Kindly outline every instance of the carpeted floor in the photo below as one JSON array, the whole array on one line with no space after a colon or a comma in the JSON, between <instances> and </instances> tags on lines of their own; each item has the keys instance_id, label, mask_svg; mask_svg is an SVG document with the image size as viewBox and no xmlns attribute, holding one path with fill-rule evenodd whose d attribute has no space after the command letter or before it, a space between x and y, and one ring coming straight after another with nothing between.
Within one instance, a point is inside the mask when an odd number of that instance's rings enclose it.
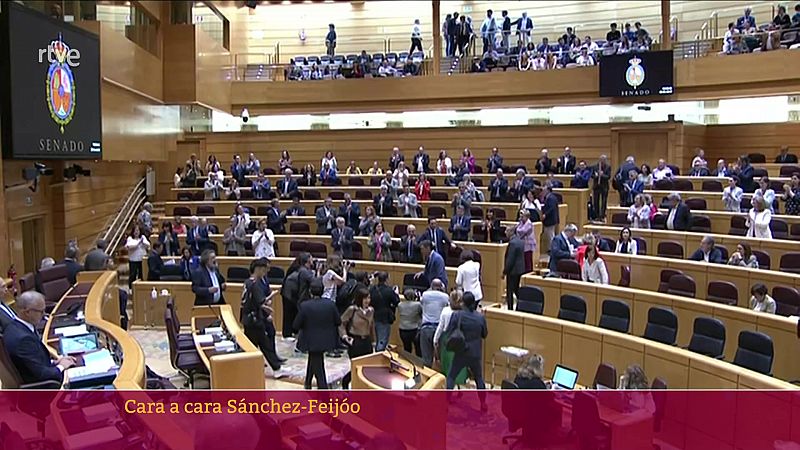
<instances>
[{"instance_id":1,"label":"carpeted floor","mask_svg":"<svg viewBox=\"0 0 800 450\"><path fill-rule=\"evenodd\" d=\"M152 370L160 375L169 378L177 387L182 387L186 378L177 372L171 365L169 357L169 347L164 329L146 329L139 327L134 327L128 333L136 339L144 351L147 364ZM302 389L305 377L307 356L294 351L295 343L291 341L285 340L278 336L276 340L277 351L279 356L288 360L282 367L289 374L279 380L275 380L269 367L265 367L265 384L267 388L278 389ZM337 386L350 369L350 363L346 354L339 358L326 358L326 374L330 385ZM207 380L199 380L196 384L196 388L208 387Z\"/></svg>"}]
</instances>

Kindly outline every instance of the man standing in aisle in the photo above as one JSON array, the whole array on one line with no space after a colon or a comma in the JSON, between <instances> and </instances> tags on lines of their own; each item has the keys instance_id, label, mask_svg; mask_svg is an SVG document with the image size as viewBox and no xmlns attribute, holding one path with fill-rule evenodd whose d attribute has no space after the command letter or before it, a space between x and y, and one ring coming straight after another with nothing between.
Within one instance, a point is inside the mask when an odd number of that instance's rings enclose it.
<instances>
[{"instance_id":1,"label":"man standing in aisle","mask_svg":"<svg viewBox=\"0 0 800 450\"><path fill-rule=\"evenodd\" d=\"M333 57L335 52L337 37L334 24L330 23L329 26L329 30L326 36L325 42L327 55Z\"/></svg>"},{"instance_id":2,"label":"man standing in aisle","mask_svg":"<svg viewBox=\"0 0 800 450\"><path fill-rule=\"evenodd\" d=\"M409 53L409 58L414 52L416 48L421 52L423 51L420 21L419 19L415 19L412 27L411 38L411 45Z\"/></svg>"},{"instance_id":3,"label":"man standing in aisle","mask_svg":"<svg viewBox=\"0 0 800 450\"><path fill-rule=\"evenodd\" d=\"M506 227L506 235L509 240L504 263L503 276L506 280L506 292L507 306L509 310L514 310L514 298L518 293L521 277L525 273L524 254L524 242L517 235L513 227Z\"/></svg>"},{"instance_id":4,"label":"man standing in aisle","mask_svg":"<svg viewBox=\"0 0 800 450\"><path fill-rule=\"evenodd\" d=\"M609 181L611 177L611 168L608 163L606 155L601 155L597 165L593 169L592 174L593 186L592 188L594 212L594 220L604 221L606 216L606 211L609 188Z\"/></svg>"},{"instance_id":5,"label":"man standing in aisle","mask_svg":"<svg viewBox=\"0 0 800 450\"><path fill-rule=\"evenodd\" d=\"M497 25L495 20L493 17L493 12L491 9L487 11L487 16L483 23L481 27L481 32L483 40L483 52L484 54L491 50L495 50L495 38L497 29Z\"/></svg>"},{"instance_id":6,"label":"man standing in aisle","mask_svg":"<svg viewBox=\"0 0 800 450\"><path fill-rule=\"evenodd\" d=\"M321 278L316 278L311 281L310 288L311 299L299 304L299 311L293 325L294 329L300 332L300 340L297 345L300 350L308 352L308 358L304 388L311 389L312 379L316 378L317 389L328 389L327 379L325 371L324 360L325 353L332 351L337 347L338 328L341 324L341 319L334 302L321 299L324 288Z\"/></svg>"},{"instance_id":7,"label":"man standing in aisle","mask_svg":"<svg viewBox=\"0 0 800 450\"><path fill-rule=\"evenodd\" d=\"M533 24L532 20L527 16L527 12L522 12L522 17L518 20L517 25L517 31L519 36L520 42L520 48L525 48L530 41L531 43L531 32L533 28Z\"/></svg>"}]
</instances>

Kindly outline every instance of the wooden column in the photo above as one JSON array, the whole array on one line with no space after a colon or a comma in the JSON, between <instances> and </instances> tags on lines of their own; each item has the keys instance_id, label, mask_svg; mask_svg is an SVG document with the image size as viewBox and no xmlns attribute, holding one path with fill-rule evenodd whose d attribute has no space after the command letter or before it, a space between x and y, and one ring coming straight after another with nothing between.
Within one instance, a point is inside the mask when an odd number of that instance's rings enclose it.
<instances>
[{"instance_id":1,"label":"wooden column","mask_svg":"<svg viewBox=\"0 0 800 450\"><path fill-rule=\"evenodd\" d=\"M440 71L442 55L442 41L440 17L440 0L432 0L432 24L433 46L433 75L440 75Z\"/></svg>"},{"instance_id":2,"label":"wooden column","mask_svg":"<svg viewBox=\"0 0 800 450\"><path fill-rule=\"evenodd\" d=\"M670 19L671 15L670 4L670 0L661 0L661 25L662 35L661 50L668 50L672 48L671 33L671 28Z\"/></svg>"}]
</instances>

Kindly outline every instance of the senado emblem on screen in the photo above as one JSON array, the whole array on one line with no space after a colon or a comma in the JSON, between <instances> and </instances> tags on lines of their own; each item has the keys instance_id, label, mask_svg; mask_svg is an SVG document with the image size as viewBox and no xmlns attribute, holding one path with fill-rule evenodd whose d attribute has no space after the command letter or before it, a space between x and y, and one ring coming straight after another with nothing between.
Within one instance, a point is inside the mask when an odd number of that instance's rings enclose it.
<instances>
[{"instance_id":1,"label":"senado emblem on screen","mask_svg":"<svg viewBox=\"0 0 800 450\"><path fill-rule=\"evenodd\" d=\"M67 61L70 50L69 46L64 42L60 34L58 40L52 41L49 47L52 51L53 56L47 72L47 102L51 117L55 123L59 125L62 133L64 132L64 126L70 123L73 117L75 108L75 79L71 68Z\"/></svg>"},{"instance_id":2,"label":"senado emblem on screen","mask_svg":"<svg viewBox=\"0 0 800 450\"><path fill-rule=\"evenodd\" d=\"M645 79L645 71L641 64L642 60L635 56L628 61L630 65L625 73L625 79L628 84L635 89L642 85Z\"/></svg>"}]
</instances>

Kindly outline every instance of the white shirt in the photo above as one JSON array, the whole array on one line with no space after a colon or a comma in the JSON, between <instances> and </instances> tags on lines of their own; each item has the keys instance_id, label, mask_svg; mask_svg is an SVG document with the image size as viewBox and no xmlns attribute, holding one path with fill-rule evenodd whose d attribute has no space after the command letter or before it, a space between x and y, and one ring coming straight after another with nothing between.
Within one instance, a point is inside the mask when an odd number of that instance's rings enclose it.
<instances>
[{"instance_id":1,"label":"white shirt","mask_svg":"<svg viewBox=\"0 0 800 450\"><path fill-rule=\"evenodd\" d=\"M671 169L667 166L665 165L663 169L659 169L657 166L653 171L653 179L657 181L667 178L669 178L673 176Z\"/></svg>"},{"instance_id":2,"label":"white shirt","mask_svg":"<svg viewBox=\"0 0 800 450\"><path fill-rule=\"evenodd\" d=\"M476 301L480 301L482 298L482 290L480 276L480 264L475 261L467 261L457 267L456 286L461 286L464 292L472 292Z\"/></svg>"},{"instance_id":3,"label":"white shirt","mask_svg":"<svg viewBox=\"0 0 800 450\"><path fill-rule=\"evenodd\" d=\"M453 312L449 305L443 308L441 313L437 327L434 336L433 340L434 344L438 343L443 333L447 328L449 326L449 322Z\"/></svg>"},{"instance_id":4,"label":"white shirt","mask_svg":"<svg viewBox=\"0 0 800 450\"><path fill-rule=\"evenodd\" d=\"M141 236L138 240L130 236L126 240L126 245L128 252L128 260L135 262L142 262L146 255L150 247L150 244L145 236Z\"/></svg>"},{"instance_id":5,"label":"white shirt","mask_svg":"<svg viewBox=\"0 0 800 450\"><path fill-rule=\"evenodd\" d=\"M769 226L771 221L771 214L770 210L766 209L758 213L756 213L754 209L750 209L747 220L748 230L746 236L767 239L772 239L772 234Z\"/></svg>"},{"instance_id":6,"label":"white shirt","mask_svg":"<svg viewBox=\"0 0 800 450\"><path fill-rule=\"evenodd\" d=\"M402 194L398 197L399 203L402 208L402 212L404 216L407 215L416 219L417 215L417 207L418 202L415 194L409 192L408 194Z\"/></svg>"},{"instance_id":7,"label":"white shirt","mask_svg":"<svg viewBox=\"0 0 800 450\"><path fill-rule=\"evenodd\" d=\"M582 269L582 281L602 284L609 285L609 278L604 261L600 258L596 258L591 264L585 259Z\"/></svg>"},{"instance_id":8,"label":"white shirt","mask_svg":"<svg viewBox=\"0 0 800 450\"><path fill-rule=\"evenodd\" d=\"M257 229L252 236L251 241L255 254L256 258L266 257L267 258L274 258L275 256L274 247L275 239L273 231L267 228L263 232Z\"/></svg>"},{"instance_id":9,"label":"white shirt","mask_svg":"<svg viewBox=\"0 0 800 450\"><path fill-rule=\"evenodd\" d=\"M335 156L331 157L332 158L323 157L321 161L320 170L325 167L324 166L326 162L327 162L330 168L332 168L338 172L338 165Z\"/></svg>"},{"instance_id":10,"label":"white shirt","mask_svg":"<svg viewBox=\"0 0 800 450\"><path fill-rule=\"evenodd\" d=\"M596 52L599 48L596 42L592 41L588 44L584 43L582 44L582 48L587 48L590 53Z\"/></svg>"},{"instance_id":11,"label":"white shirt","mask_svg":"<svg viewBox=\"0 0 800 450\"><path fill-rule=\"evenodd\" d=\"M776 194L775 194L774 190L768 188L766 191L762 191L759 187L754 193L754 197L762 197L770 211L774 212L773 207L773 203L775 199Z\"/></svg>"},{"instance_id":12,"label":"white shirt","mask_svg":"<svg viewBox=\"0 0 800 450\"><path fill-rule=\"evenodd\" d=\"M595 65L595 63L594 58L590 55L581 55L576 58L576 63L580 66L591 66Z\"/></svg>"},{"instance_id":13,"label":"white shirt","mask_svg":"<svg viewBox=\"0 0 800 450\"><path fill-rule=\"evenodd\" d=\"M412 27L411 37L414 39L421 39L421 26L418 24L414 24Z\"/></svg>"},{"instance_id":14,"label":"white shirt","mask_svg":"<svg viewBox=\"0 0 800 450\"><path fill-rule=\"evenodd\" d=\"M625 254L635 255L638 254L638 241L631 239L628 244L627 251ZM617 241L615 249L615 253L622 253L622 241Z\"/></svg>"},{"instance_id":15,"label":"white shirt","mask_svg":"<svg viewBox=\"0 0 800 450\"><path fill-rule=\"evenodd\" d=\"M545 58L541 57L535 57L537 58L533 58L531 63L532 65L532 69L536 71L539 70L543 70L547 69L547 61Z\"/></svg>"},{"instance_id":16,"label":"white shirt","mask_svg":"<svg viewBox=\"0 0 800 450\"><path fill-rule=\"evenodd\" d=\"M722 198L726 211L737 212L741 212L741 202L743 195L743 191L739 186L735 187L732 191L730 186L724 187Z\"/></svg>"},{"instance_id":17,"label":"white shirt","mask_svg":"<svg viewBox=\"0 0 800 450\"><path fill-rule=\"evenodd\" d=\"M214 270L209 270L207 267L204 269L208 271L212 286L217 288L217 291L212 295L213 303L218 303L220 299L221 293L220 285L219 280L217 276L217 272Z\"/></svg>"},{"instance_id":18,"label":"white shirt","mask_svg":"<svg viewBox=\"0 0 800 450\"><path fill-rule=\"evenodd\" d=\"M442 173L442 169L444 165L444 167L447 174L451 173L452 165L452 161L450 157L445 157L445 159L444 160L438 159L437 162L437 173Z\"/></svg>"},{"instance_id":19,"label":"white shirt","mask_svg":"<svg viewBox=\"0 0 800 450\"><path fill-rule=\"evenodd\" d=\"M650 208L645 205L638 207L635 204L630 206L628 213L628 219L631 224L631 227L636 228L650 228Z\"/></svg>"},{"instance_id":20,"label":"white shirt","mask_svg":"<svg viewBox=\"0 0 800 450\"><path fill-rule=\"evenodd\" d=\"M399 170L401 169L396 169L393 174L393 178L394 178L397 184L398 188L403 186L403 185L408 183L409 179L409 173L407 169Z\"/></svg>"},{"instance_id":21,"label":"white shirt","mask_svg":"<svg viewBox=\"0 0 800 450\"><path fill-rule=\"evenodd\" d=\"M672 230L674 230L674 221L676 214L677 210L677 206L676 208L672 208L669 213L667 221L667 229Z\"/></svg>"}]
</instances>

